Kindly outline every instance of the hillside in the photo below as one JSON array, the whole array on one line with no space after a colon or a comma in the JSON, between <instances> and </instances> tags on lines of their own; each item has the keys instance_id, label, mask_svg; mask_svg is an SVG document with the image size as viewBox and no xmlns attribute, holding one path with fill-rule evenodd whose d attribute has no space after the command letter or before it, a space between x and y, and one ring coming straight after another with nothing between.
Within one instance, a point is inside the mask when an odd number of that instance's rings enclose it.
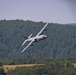
<instances>
[{"instance_id":1,"label":"hillside","mask_svg":"<svg viewBox=\"0 0 76 75\"><path fill-rule=\"evenodd\" d=\"M32 32L34 37L41 29L45 24L46 23L40 22L35 22L31 21L27 20L29 21L17 20L0 20L0 58L76 58L76 26L63 25L54 23L50 23L47 27L47 31L44 31L44 35L45 33L48 37L46 39L39 42L32 44L34 45L30 47L23 53L21 53L22 49L27 45L27 43L22 47L21 45L25 39L22 36L22 34L26 36L27 38Z\"/></svg>"},{"instance_id":2,"label":"hillside","mask_svg":"<svg viewBox=\"0 0 76 75\"><path fill-rule=\"evenodd\" d=\"M64 25L76 26L76 23L71 23L70 24L66 24Z\"/></svg>"}]
</instances>

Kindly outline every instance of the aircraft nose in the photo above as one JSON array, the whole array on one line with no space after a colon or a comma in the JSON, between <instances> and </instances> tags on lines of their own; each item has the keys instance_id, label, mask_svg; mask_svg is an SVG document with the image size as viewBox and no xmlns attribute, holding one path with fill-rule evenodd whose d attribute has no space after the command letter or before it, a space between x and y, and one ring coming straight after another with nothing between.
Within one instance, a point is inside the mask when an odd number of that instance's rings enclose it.
<instances>
[{"instance_id":1,"label":"aircraft nose","mask_svg":"<svg viewBox=\"0 0 76 75\"><path fill-rule=\"evenodd\" d=\"M45 34L45 39L47 37Z\"/></svg>"}]
</instances>

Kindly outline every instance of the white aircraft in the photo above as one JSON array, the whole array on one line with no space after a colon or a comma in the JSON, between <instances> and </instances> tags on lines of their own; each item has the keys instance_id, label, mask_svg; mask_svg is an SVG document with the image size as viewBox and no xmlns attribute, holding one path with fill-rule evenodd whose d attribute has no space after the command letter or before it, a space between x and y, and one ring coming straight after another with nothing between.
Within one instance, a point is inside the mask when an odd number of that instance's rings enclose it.
<instances>
[{"instance_id":1,"label":"white aircraft","mask_svg":"<svg viewBox=\"0 0 76 75\"><path fill-rule=\"evenodd\" d=\"M31 37L32 35L32 34L27 38L29 39L27 39L22 43L22 47L27 41L31 41L30 42L22 51L23 52L31 45L32 45L33 42L37 42L46 38L47 36L43 34L44 35L41 35L42 31L44 31L46 27L48 24L48 22L41 30L35 37Z\"/></svg>"}]
</instances>

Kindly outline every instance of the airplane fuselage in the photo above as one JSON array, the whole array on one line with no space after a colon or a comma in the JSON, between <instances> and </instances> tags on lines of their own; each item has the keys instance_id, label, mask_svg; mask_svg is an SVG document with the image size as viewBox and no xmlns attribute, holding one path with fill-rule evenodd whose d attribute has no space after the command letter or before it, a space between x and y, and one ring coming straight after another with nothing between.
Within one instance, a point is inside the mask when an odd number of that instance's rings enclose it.
<instances>
[{"instance_id":1,"label":"airplane fuselage","mask_svg":"<svg viewBox=\"0 0 76 75\"><path fill-rule=\"evenodd\" d=\"M36 42L44 39L48 36L44 35L40 35L38 36L32 37L27 39L27 41L30 41L34 39L34 42Z\"/></svg>"}]
</instances>

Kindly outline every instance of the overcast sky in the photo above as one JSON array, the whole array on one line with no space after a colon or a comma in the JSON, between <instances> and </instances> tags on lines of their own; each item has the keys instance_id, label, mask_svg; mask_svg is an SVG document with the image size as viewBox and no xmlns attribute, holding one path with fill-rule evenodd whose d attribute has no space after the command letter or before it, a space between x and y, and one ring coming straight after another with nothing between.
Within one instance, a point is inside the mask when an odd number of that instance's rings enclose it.
<instances>
[{"instance_id":1,"label":"overcast sky","mask_svg":"<svg viewBox=\"0 0 76 75\"><path fill-rule=\"evenodd\" d=\"M17 19L30 20L39 22L40 21L46 22L61 23L65 23L63 24L68 23L76 23L76 18L74 12L73 14L73 10L71 10L71 8L67 2L62 0L0 0L0 20L5 19L9 20L12 19Z\"/></svg>"}]
</instances>

